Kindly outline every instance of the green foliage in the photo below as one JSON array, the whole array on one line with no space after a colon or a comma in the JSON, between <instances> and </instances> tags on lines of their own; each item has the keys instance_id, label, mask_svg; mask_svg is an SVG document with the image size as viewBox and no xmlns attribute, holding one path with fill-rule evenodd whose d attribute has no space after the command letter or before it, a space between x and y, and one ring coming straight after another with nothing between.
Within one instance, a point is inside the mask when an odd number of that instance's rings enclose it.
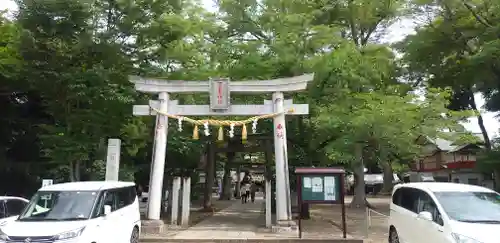
<instances>
[{"instance_id":1,"label":"green foliage","mask_svg":"<svg viewBox=\"0 0 500 243\"><path fill-rule=\"evenodd\" d=\"M443 129L464 132L458 122L476 108L452 107L454 99L474 87L493 97L495 81L487 71L472 75L480 63L496 61L497 43L492 36L494 28L479 27L486 35L475 53L464 56L457 48L464 46L450 33L450 20L443 17L435 20L432 28L423 29L399 47L405 52L404 69L388 45L374 43L398 17L407 14L409 3L403 0L307 1L289 0L255 1L221 0L217 2L218 9L212 13L201 8L198 1L143 0L135 1L72 1L60 0L46 1L18 0L20 12L14 21L0 20L0 93L5 89L9 95L22 93L25 106L33 106L29 113L34 117L24 118L20 102L7 101L7 109L0 108L1 113L24 123L17 128L1 120L2 135L20 140L26 137L36 155L29 160L40 160L42 165L51 164L47 174L62 180L103 179L105 170L106 142L108 138L122 138L121 179L132 180L149 173L155 121L153 117L132 117L132 104L146 104L152 97L137 93L127 79L128 74L182 80L203 80L212 77L229 77L233 80L268 79L298 75L313 72L316 76L307 91L291 95L296 103L310 103L310 116L288 118L289 157L291 165L349 165L356 159L353 150L356 143L364 143L363 157L372 164L390 160L401 168L419 152L414 140L419 136L441 137ZM197 167L204 149L202 142L191 140L191 128L178 132L176 121L169 121L166 173L192 173ZM185 104L207 103L207 94L175 94L171 97ZM232 103L258 104L269 95L234 96ZM425 99L418 99L413 85L418 79L433 84L425 92ZM453 21L458 26L478 26L469 15L458 15ZM263 121L259 123L259 132L272 132L271 122ZM3 139L1 145L11 150L13 144ZM480 79L483 85L476 87ZM456 42L449 45L450 38Z\"/></svg>"},{"instance_id":2,"label":"green foliage","mask_svg":"<svg viewBox=\"0 0 500 243\"><path fill-rule=\"evenodd\" d=\"M486 99L486 108L492 111L498 111L498 91L500 76L499 61L497 57L499 48L498 35L500 15L500 6L497 1L485 0L464 1L460 0L448 0L444 1L413 1L415 9L432 11L431 18L420 27L415 35L410 36L404 41L398 45L399 50L405 53L403 61L407 67L408 77L415 81L415 85L425 85L435 87L451 87L453 91L449 108L453 110L474 110L478 118L478 122L484 136L486 149L490 149L491 145L474 97L474 92L481 92Z\"/></svg>"}]
</instances>

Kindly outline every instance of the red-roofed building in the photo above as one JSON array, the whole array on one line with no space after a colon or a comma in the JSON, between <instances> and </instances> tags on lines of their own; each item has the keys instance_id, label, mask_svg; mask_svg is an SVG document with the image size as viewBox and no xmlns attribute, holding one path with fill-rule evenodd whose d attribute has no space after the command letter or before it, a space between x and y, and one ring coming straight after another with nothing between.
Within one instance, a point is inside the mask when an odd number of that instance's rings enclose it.
<instances>
[{"instance_id":1,"label":"red-roofed building","mask_svg":"<svg viewBox=\"0 0 500 243\"><path fill-rule=\"evenodd\" d=\"M481 143L472 143L459 145L455 145L453 142L440 138L436 139L432 139L421 136L417 142L423 145L422 156L411 164L411 170L415 172L421 172L427 176L432 175L436 181L449 181L493 187L492 175L486 175L475 170L476 160L476 156L483 148ZM481 138L479 133L477 136Z\"/></svg>"}]
</instances>

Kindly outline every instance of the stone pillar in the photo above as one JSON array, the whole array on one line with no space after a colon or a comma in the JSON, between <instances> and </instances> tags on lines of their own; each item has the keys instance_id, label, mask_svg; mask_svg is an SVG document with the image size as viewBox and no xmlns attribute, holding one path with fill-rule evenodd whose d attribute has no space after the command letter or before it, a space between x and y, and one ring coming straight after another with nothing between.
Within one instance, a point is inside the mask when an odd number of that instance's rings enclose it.
<instances>
[{"instance_id":1,"label":"stone pillar","mask_svg":"<svg viewBox=\"0 0 500 243\"><path fill-rule=\"evenodd\" d=\"M120 160L121 140L119 139L108 139L107 156L106 165L105 180L118 181L119 179L119 164Z\"/></svg>"},{"instance_id":2,"label":"stone pillar","mask_svg":"<svg viewBox=\"0 0 500 243\"><path fill-rule=\"evenodd\" d=\"M282 113L273 118L274 134L274 153L275 157L276 177L276 217L277 221L287 221L291 220L288 207L287 190L288 192L286 180L287 178L286 174L289 171L285 171L287 167L287 163L284 148L284 141L286 132L285 123L284 104L284 98L283 93L279 92L275 92L272 96L274 104L274 113Z\"/></svg>"},{"instance_id":3,"label":"stone pillar","mask_svg":"<svg viewBox=\"0 0 500 243\"><path fill-rule=\"evenodd\" d=\"M191 204L190 200L191 188L191 178L189 177L185 177L183 178L182 193L182 212L181 223L183 227L188 227L189 225L190 208Z\"/></svg>"},{"instance_id":4,"label":"stone pillar","mask_svg":"<svg viewBox=\"0 0 500 243\"><path fill-rule=\"evenodd\" d=\"M285 186L286 190L287 208L289 220L292 220L292 214L291 207L292 203L291 190L289 175L290 171L289 170L288 162L287 143L287 136L285 127L283 127L284 132L283 137L284 142L283 143L283 153L285 168L284 167L285 175Z\"/></svg>"},{"instance_id":5,"label":"stone pillar","mask_svg":"<svg viewBox=\"0 0 500 243\"><path fill-rule=\"evenodd\" d=\"M162 191L166 152L167 138L168 118L164 115L158 114L158 122L156 128L155 134L154 151L154 159L152 165L153 168L150 176L151 178L149 188L148 210L147 214L147 218L151 220L160 220L160 216L162 204ZM169 94L165 92L161 92L159 95L159 99L160 103L159 110L166 113L168 108Z\"/></svg>"},{"instance_id":6,"label":"stone pillar","mask_svg":"<svg viewBox=\"0 0 500 243\"><path fill-rule=\"evenodd\" d=\"M178 224L179 206L179 194L181 187L181 177L174 177L172 185L172 191L171 196L172 194L171 201L172 199L171 218L171 223L172 225L176 225Z\"/></svg>"}]
</instances>

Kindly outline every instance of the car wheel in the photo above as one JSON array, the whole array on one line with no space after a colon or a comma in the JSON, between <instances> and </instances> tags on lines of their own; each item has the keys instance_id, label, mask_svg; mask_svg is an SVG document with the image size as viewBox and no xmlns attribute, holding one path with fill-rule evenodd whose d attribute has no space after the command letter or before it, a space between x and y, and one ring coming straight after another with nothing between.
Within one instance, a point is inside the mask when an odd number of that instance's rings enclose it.
<instances>
[{"instance_id":1,"label":"car wheel","mask_svg":"<svg viewBox=\"0 0 500 243\"><path fill-rule=\"evenodd\" d=\"M130 243L139 243L139 231L138 227L134 227L132 232L131 235L130 239Z\"/></svg>"},{"instance_id":2,"label":"car wheel","mask_svg":"<svg viewBox=\"0 0 500 243\"><path fill-rule=\"evenodd\" d=\"M389 234L389 243L399 243L399 239L398 234L396 230L396 229L391 227Z\"/></svg>"}]
</instances>

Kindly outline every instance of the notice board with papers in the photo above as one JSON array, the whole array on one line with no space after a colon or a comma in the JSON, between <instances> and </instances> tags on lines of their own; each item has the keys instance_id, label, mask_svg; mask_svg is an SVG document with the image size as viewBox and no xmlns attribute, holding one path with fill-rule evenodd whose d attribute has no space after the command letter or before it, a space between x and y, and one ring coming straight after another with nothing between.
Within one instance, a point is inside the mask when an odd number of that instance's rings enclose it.
<instances>
[{"instance_id":1,"label":"notice board with papers","mask_svg":"<svg viewBox=\"0 0 500 243\"><path fill-rule=\"evenodd\" d=\"M340 175L303 175L301 179L302 185L300 189L302 194L302 199L304 202L311 201L336 201L340 200Z\"/></svg>"},{"instance_id":2,"label":"notice board with papers","mask_svg":"<svg viewBox=\"0 0 500 243\"><path fill-rule=\"evenodd\" d=\"M342 213L342 220L343 238L346 238L347 232L346 227L346 223L344 195L345 192L344 187L345 169L341 168L316 168L313 167L309 168L296 168L295 171L297 178L297 184L299 216L299 238L302 238L302 206L306 204L340 204Z\"/></svg>"}]
</instances>

